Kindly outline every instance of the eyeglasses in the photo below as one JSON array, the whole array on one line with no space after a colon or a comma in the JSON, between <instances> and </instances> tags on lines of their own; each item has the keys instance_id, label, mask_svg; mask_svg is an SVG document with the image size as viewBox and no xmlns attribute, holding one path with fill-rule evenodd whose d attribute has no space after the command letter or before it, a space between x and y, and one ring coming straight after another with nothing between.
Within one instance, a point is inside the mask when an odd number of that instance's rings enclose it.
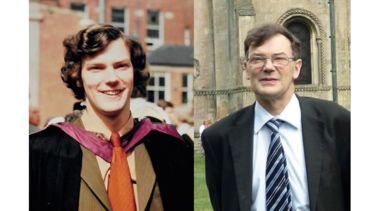
<instances>
[{"instance_id":1,"label":"eyeglasses","mask_svg":"<svg viewBox=\"0 0 375 211\"><path fill-rule=\"evenodd\" d=\"M247 59L249 60L247 60L249 63L251 68L257 68L264 67L264 64L265 66L267 60L270 59L272 63L275 67L284 67L288 65L290 60L294 60L294 57L288 57L285 55L272 55L271 58L263 56L254 56Z\"/></svg>"}]
</instances>

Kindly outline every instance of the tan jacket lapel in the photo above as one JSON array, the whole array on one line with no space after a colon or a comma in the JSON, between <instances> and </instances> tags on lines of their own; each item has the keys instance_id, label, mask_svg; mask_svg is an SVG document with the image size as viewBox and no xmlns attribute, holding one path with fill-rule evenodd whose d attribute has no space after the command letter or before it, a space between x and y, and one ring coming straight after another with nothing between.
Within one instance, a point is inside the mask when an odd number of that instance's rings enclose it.
<instances>
[{"instance_id":1,"label":"tan jacket lapel","mask_svg":"<svg viewBox=\"0 0 375 211\"><path fill-rule=\"evenodd\" d=\"M81 146L83 156L82 157L82 167L81 174L82 182L85 182L94 195L95 195L106 208L109 209L109 203L107 193L104 184L95 155L91 152L85 148Z\"/></svg>"},{"instance_id":2,"label":"tan jacket lapel","mask_svg":"<svg viewBox=\"0 0 375 211\"><path fill-rule=\"evenodd\" d=\"M86 207L90 207L94 204L92 200L90 200L94 197L89 196L90 194L86 187L90 190L93 195L95 195L95 198L99 199L101 204L108 210L110 209L107 193L105 188L103 179L102 179L97 160L95 154L90 151L81 145L82 155L82 160L81 179L82 179L81 183L85 183L87 185L85 188L84 184L81 184L80 202L80 209ZM83 124L80 118L79 118L72 123L78 127L84 128Z\"/></svg>"},{"instance_id":3,"label":"tan jacket lapel","mask_svg":"<svg viewBox=\"0 0 375 211\"><path fill-rule=\"evenodd\" d=\"M154 204L158 204L159 210L163 210L159 191L156 191L158 196L152 196L153 192L156 181L156 177L149 155L143 143L134 148L134 168L130 167L132 172L135 167L136 181L136 201L138 210L143 211L146 207L149 201L154 199L159 200L157 203L155 202ZM82 152L82 163L81 178L87 185L92 192L109 211L110 208L107 193L104 184L95 155L91 152L85 148L81 146ZM73 124L79 127L84 128L81 120L77 119ZM81 205L81 198L80 200L80 207Z\"/></svg>"},{"instance_id":4,"label":"tan jacket lapel","mask_svg":"<svg viewBox=\"0 0 375 211\"><path fill-rule=\"evenodd\" d=\"M140 144L134 149L135 157L135 166L137 185L137 204L138 210L145 210L146 207L148 202L152 196L151 195L155 184L156 178L152 165L150 158L144 144Z\"/></svg>"}]
</instances>

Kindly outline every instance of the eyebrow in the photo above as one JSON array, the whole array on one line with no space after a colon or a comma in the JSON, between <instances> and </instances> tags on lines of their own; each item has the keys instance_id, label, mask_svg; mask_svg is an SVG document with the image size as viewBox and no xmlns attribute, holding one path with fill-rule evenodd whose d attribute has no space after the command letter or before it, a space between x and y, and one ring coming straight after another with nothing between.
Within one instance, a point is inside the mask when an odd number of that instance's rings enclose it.
<instances>
[{"instance_id":1,"label":"eyebrow","mask_svg":"<svg viewBox=\"0 0 375 211\"><path fill-rule=\"evenodd\" d=\"M96 62L92 62L94 63L87 62L87 66L88 68L93 67L95 67L100 66L98 67L106 66L106 63ZM116 65L126 63L131 63L131 60L129 59L122 59L124 60L117 61L111 64Z\"/></svg>"},{"instance_id":2,"label":"eyebrow","mask_svg":"<svg viewBox=\"0 0 375 211\"><path fill-rule=\"evenodd\" d=\"M125 60L121 60L113 63L115 65L126 63L131 63L131 60L129 59L123 59Z\"/></svg>"},{"instance_id":3,"label":"eyebrow","mask_svg":"<svg viewBox=\"0 0 375 211\"><path fill-rule=\"evenodd\" d=\"M278 53L272 54L272 56L285 55L287 56L287 54L283 52Z\"/></svg>"},{"instance_id":4,"label":"eyebrow","mask_svg":"<svg viewBox=\"0 0 375 211\"><path fill-rule=\"evenodd\" d=\"M88 69L92 68L96 68L97 67L102 68L106 66L104 63L90 63L92 64L88 63L87 66Z\"/></svg>"},{"instance_id":5,"label":"eyebrow","mask_svg":"<svg viewBox=\"0 0 375 211\"><path fill-rule=\"evenodd\" d=\"M250 54L250 58L252 56L267 56L265 54L261 53L253 53L255 54ZM275 53L270 56L272 56L287 55L287 54L283 52L278 52L280 53Z\"/></svg>"}]
</instances>

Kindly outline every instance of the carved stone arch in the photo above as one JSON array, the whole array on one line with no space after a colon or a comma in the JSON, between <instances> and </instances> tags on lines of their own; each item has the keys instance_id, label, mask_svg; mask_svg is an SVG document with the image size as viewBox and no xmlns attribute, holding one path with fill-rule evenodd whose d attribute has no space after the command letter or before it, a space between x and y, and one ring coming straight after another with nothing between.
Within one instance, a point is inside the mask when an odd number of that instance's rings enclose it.
<instances>
[{"instance_id":1,"label":"carved stone arch","mask_svg":"<svg viewBox=\"0 0 375 211\"><path fill-rule=\"evenodd\" d=\"M306 20L311 23L318 36L319 37L320 37L324 36L325 32L324 32L322 24L318 17L313 13L312 12L305 9L299 8L294 8L287 11L283 14L281 15L277 21L277 23L281 24L283 25L289 21L294 18L302 18Z\"/></svg>"},{"instance_id":2,"label":"carved stone arch","mask_svg":"<svg viewBox=\"0 0 375 211\"><path fill-rule=\"evenodd\" d=\"M321 22L318 17L313 13L305 9L299 8L294 8L287 11L278 18L277 23L283 25L287 25L292 22L299 21L305 23L313 37L312 46L316 46L316 50L315 53L314 58L312 58L313 63L312 74L315 74L313 84L318 85L326 85L327 59L327 46L326 33Z\"/></svg>"}]
</instances>

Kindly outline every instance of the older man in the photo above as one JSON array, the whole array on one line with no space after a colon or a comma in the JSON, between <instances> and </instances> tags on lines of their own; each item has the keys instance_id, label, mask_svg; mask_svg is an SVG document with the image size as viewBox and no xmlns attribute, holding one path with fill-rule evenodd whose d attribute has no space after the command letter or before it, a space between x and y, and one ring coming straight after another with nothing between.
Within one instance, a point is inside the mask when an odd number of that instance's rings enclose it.
<instances>
[{"instance_id":1,"label":"older man","mask_svg":"<svg viewBox=\"0 0 375 211\"><path fill-rule=\"evenodd\" d=\"M268 24L252 30L248 33L245 42L245 50L246 60L245 69L256 97L256 102L252 105L238 111L219 121L204 131L202 135L203 146L206 154L206 178L212 204L215 210L240 210L244 211L283 210L350 210L350 113L339 105L328 101L298 96L294 93L295 89L294 81L299 76L302 64L300 53L300 42L285 28L275 24Z\"/></svg>"}]
</instances>

